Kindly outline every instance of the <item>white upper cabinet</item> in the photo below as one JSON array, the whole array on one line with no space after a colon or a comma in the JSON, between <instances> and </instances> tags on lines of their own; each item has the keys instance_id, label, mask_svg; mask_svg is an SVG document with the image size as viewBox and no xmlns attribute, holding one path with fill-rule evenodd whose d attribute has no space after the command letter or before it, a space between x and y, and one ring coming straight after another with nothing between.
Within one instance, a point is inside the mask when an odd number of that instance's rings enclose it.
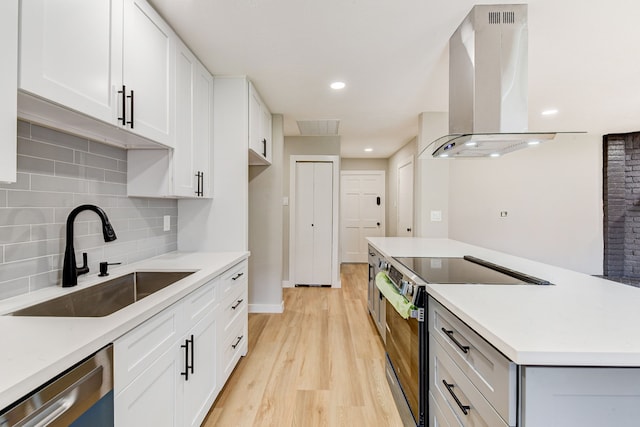
<instances>
[{"instance_id":1,"label":"white upper cabinet","mask_svg":"<svg viewBox=\"0 0 640 427\"><path fill-rule=\"evenodd\" d=\"M145 0L22 0L21 4L20 29L19 115L24 118L110 143L118 143L126 147L150 146L149 142L155 142L172 148L174 143L173 115L174 53L177 36Z\"/></svg>"},{"instance_id":2,"label":"white upper cabinet","mask_svg":"<svg viewBox=\"0 0 640 427\"><path fill-rule=\"evenodd\" d=\"M175 104L173 98L175 45L177 37L169 27L145 0L124 0L123 75L122 84L125 88L125 101L122 105L126 108L125 125L130 131L168 146L173 146L173 109Z\"/></svg>"},{"instance_id":3,"label":"white upper cabinet","mask_svg":"<svg viewBox=\"0 0 640 427\"><path fill-rule=\"evenodd\" d=\"M120 85L122 80L122 0L93 0L88 2L83 0L29 0L21 2L20 89L34 94L106 122L115 122L117 110L114 89Z\"/></svg>"},{"instance_id":4,"label":"white upper cabinet","mask_svg":"<svg viewBox=\"0 0 640 427\"><path fill-rule=\"evenodd\" d=\"M16 120L16 99L18 47L18 0L5 0L0 3L0 51L4 58L3 65L0 69L0 181L7 182L16 182L16 145L17 141Z\"/></svg>"},{"instance_id":5,"label":"white upper cabinet","mask_svg":"<svg viewBox=\"0 0 640 427\"><path fill-rule=\"evenodd\" d=\"M272 118L271 113L252 83L249 81L249 165L270 165L272 161L271 137L272 129Z\"/></svg>"},{"instance_id":6,"label":"white upper cabinet","mask_svg":"<svg viewBox=\"0 0 640 427\"><path fill-rule=\"evenodd\" d=\"M180 40L176 43L175 74L175 148L171 150L142 150L133 149L128 151L128 186L128 196L184 198L212 198L212 182L210 170L211 158L213 110L213 77L184 44Z\"/></svg>"}]
</instances>

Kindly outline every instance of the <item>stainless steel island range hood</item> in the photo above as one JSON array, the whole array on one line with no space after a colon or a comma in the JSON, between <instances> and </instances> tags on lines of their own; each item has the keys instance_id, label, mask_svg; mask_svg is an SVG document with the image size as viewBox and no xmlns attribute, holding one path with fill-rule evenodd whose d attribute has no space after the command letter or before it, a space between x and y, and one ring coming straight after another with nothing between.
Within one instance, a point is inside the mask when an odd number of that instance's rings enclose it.
<instances>
[{"instance_id":1,"label":"stainless steel island range hood","mask_svg":"<svg viewBox=\"0 0 640 427\"><path fill-rule=\"evenodd\" d=\"M449 44L450 59L449 76L449 135L439 138L427 147L434 157L495 157L554 138L554 132L534 133L528 132L528 47L527 4L511 5L476 5L451 37Z\"/></svg>"}]
</instances>

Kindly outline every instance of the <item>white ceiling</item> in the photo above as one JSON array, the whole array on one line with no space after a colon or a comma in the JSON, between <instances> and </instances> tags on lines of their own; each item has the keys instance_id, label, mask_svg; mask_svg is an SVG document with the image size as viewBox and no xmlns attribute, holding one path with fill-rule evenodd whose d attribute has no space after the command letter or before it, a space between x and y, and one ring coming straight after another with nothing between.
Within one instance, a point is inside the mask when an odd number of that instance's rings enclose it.
<instances>
[{"instance_id":1,"label":"white ceiling","mask_svg":"<svg viewBox=\"0 0 640 427\"><path fill-rule=\"evenodd\" d=\"M343 157L388 157L417 134L418 113L425 111L448 111L448 39L475 3L470 0L152 0L151 2L214 75L249 75L273 113L284 114L285 135L299 135L296 120L339 119ZM640 1L634 0L529 0L529 130L586 131L600 134L640 130ZM347 87L337 92L328 88L334 80L346 81ZM540 111L556 107L560 112L554 117L541 117ZM373 147L373 153L364 153L364 147ZM514 1L493 1L489 4L510 3Z\"/></svg>"}]
</instances>

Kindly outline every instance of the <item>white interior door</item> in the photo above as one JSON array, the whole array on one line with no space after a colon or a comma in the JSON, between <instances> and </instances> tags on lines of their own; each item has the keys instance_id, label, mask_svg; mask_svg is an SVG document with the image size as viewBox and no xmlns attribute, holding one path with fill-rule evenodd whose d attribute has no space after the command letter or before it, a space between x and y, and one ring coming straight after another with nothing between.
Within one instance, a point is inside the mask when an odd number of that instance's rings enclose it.
<instances>
[{"instance_id":1,"label":"white interior door","mask_svg":"<svg viewBox=\"0 0 640 427\"><path fill-rule=\"evenodd\" d=\"M341 234L342 262L353 262L364 263L368 261L366 237L381 237L385 235L385 171L342 171L341 176Z\"/></svg>"},{"instance_id":2,"label":"white interior door","mask_svg":"<svg viewBox=\"0 0 640 427\"><path fill-rule=\"evenodd\" d=\"M333 235L333 164L329 162L296 162L295 203L295 251L294 284L331 284Z\"/></svg>"},{"instance_id":3,"label":"white interior door","mask_svg":"<svg viewBox=\"0 0 640 427\"><path fill-rule=\"evenodd\" d=\"M413 157L411 157L398 165L397 210L397 236L409 237L413 236L413 210L414 188L414 166Z\"/></svg>"}]
</instances>

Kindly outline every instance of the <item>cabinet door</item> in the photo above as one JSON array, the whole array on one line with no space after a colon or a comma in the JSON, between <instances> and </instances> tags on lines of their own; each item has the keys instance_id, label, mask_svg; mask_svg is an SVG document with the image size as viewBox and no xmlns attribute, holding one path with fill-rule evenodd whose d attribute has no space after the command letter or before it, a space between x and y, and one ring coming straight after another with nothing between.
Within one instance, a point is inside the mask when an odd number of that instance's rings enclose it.
<instances>
[{"instance_id":1,"label":"cabinet door","mask_svg":"<svg viewBox=\"0 0 640 427\"><path fill-rule=\"evenodd\" d=\"M253 85L254 84L249 83L249 148L261 157L265 159L265 148L262 139L262 128L261 124L262 106L262 102L258 94Z\"/></svg>"},{"instance_id":2,"label":"cabinet door","mask_svg":"<svg viewBox=\"0 0 640 427\"><path fill-rule=\"evenodd\" d=\"M196 69L195 85L196 89L194 100L194 148L195 156L194 163L195 171L202 173L201 184L202 197L207 198L212 198L213 178L211 167L212 163L211 159L213 128L213 77L202 64L198 63Z\"/></svg>"},{"instance_id":3,"label":"cabinet door","mask_svg":"<svg viewBox=\"0 0 640 427\"><path fill-rule=\"evenodd\" d=\"M194 163L195 158L194 143L194 106L196 66L197 61L194 55L179 41L176 51L176 120L175 127L176 131L175 148L173 154L173 181L175 194L181 196L192 197L196 195L197 178Z\"/></svg>"},{"instance_id":4,"label":"cabinet door","mask_svg":"<svg viewBox=\"0 0 640 427\"><path fill-rule=\"evenodd\" d=\"M114 423L116 427L147 426L161 427L163 426L172 427L181 425L182 415L182 385L183 377L179 375L183 368L184 356L175 348L171 348L154 362L123 391L115 396L114 403Z\"/></svg>"},{"instance_id":5,"label":"cabinet door","mask_svg":"<svg viewBox=\"0 0 640 427\"><path fill-rule=\"evenodd\" d=\"M271 113L263 102L261 106L261 138L264 142L264 154L266 159L270 164L272 161L272 118Z\"/></svg>"},{"instance_id":6,"label":"cabinet door","mask_svg":"<svg viewBox=\"0 0 640 427\"><path fill-rule=\"evenodd\" d=\"M175 43L176 37L170 28L151 7L145 0L124 0L123 65L123 83L126 87L127 97L132 89L134 97L126 99L127 111L126 120L134 122L126 127L131 131L145 137L171 147L175 144L173 130Z\"/></svg>"},{"instance_id":7,"label":"cabinet door","mask_svg":"<svg viewBox=\"0 0 640 427\"><path fill-rule=\"evenodd\" d=\"M122 45L122 0L32 0L21 2L20 80L19 88L105 122L115 123L117 109L115 92L121 83Z\"/></svg>"},{"instance_id":8,"label":"cabinet door","mask_svg":"<svg viewBox=\"0 0 640 427\"><path fill-rule=\"evenodd\" d=\"M184 383L184 426L199 426L207 414L220 388L217 379L217 358L216 354L217 338L217 313L212 310L202 319L196 325L188 335L192 337L193 363L193 371Z\"/></svg>"},{"instance_id":9,"label":"cabinet door","mask_svg":"<svg viewBox=\"0 0 640 427\"><path fill-rule=\"evenodd\" d=\"M17 110L16 91L18 55L17 51L18 29L18 0L5 0L0 5L0 51L4 57L3 66L0 70L0 181L11 182L16 182L16 122Z\"/></svg>"}]
</instances>

